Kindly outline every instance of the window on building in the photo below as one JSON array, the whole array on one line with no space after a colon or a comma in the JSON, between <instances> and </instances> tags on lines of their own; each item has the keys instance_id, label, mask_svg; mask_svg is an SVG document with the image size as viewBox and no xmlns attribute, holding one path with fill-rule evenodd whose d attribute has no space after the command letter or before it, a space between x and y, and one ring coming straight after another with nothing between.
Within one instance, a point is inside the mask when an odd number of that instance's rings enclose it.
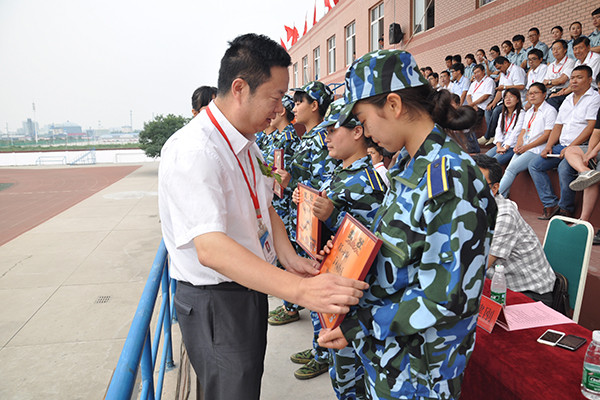
<instances>
[{"instance_id":1,"label":"window on building","mask_svg":"<svg viewBox=\"0 0 600 400\"><path fill-rule=\"evenodd\" d=\"M303 71L302 72L303 74L302 85L304 85L309 82L308 65L308 56L306 56L302 58L302 67Z\"/></svg>"},{"instance_id":2,"label":"window on building","mask_svg":"<svg viewBox=\"0 0 600 400\"><path fill-rule=\"evenodd\" d=\"M480 7L490 3L494 1L495 0L479 0L479 5Z\"/></svg>"},{"instance_id":3,"label":"window on building","mask_svg":"<svg viewBox=\"0 0 600 400\"><path fill-rule=\"evenodd\" d=\"M298 87L298 63L294 63L293 66L293 86L294 88Z\"/></svg>"},{"instance_id":4,"label":"window on building","mask_svg":"<svg viewBox=\"0 0 600 400\"><path fill-rule=\"evenodd\" d=\"M335 72L336 70L336 47L335 36L333 36L328 39L327 43L328 47L328 73L331 74Z\"/></svg>"},{"instance_id":5,"label":"window on building","mask_svg":"<svg viewBox=\"0 0 600 400\"><path fill-rule=\"evenodd\" d=\"M434 0L413 0L413 32L416 33L424 31L430 29L434 27Z\"/></svg>"},{"instance_id":6,"label":"window on building","mask_svg":"<svg viewBox=\"0 0 600 400\"><path fill-rule=\"evenodd\" d=\"M314 70L314 80L318 80L319 79L320 71L320 46L313 50L313 58L314 62L313 66Z\"/></svg>"},{"instance_id":7,"label":"window on building","mask_svg":"<svg viewBox=\"0 0 600 400\"><path fill-rule=\"evenodd\" d=\"M383 39L384 35L384 4L380 2L380 4L371 9L370 16L371 31L370 32L371 38L370 51L373 51L383 47L383 42L379 43L379 38Z\"/></svg>"},{"instance_id":8,"label":"window on building","mask_svg":"<svg viewBox=\"0 0 600 400\"><path fill-rule=\"evenodd\" d=\"M346 43L346 66L350 65L356 58L356 43L355 26L355 22L350 23L352 24L347 25L345 29Z\"/></svg>"}]
</instances>

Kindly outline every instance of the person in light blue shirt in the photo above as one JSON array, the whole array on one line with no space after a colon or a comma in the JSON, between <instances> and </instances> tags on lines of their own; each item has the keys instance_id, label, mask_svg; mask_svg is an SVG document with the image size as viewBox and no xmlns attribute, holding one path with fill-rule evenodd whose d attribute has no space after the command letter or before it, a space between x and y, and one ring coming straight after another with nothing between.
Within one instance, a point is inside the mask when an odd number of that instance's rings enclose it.
<instances>
[{"instance_id":1,"label":"person in light blue shirt","mask_svg":"<svg viewBox=\"0 0 600 400\"><path fill-rule=\"evenodd\" d=\"M592 23L595 28L595 30L591 32L588 38L590 39L591 51L596 53L600 53L600 8L596 8L591 14L592 18Z\"/></svg>"},{"instance_id":2,"label":"person in light blue shirt","mask_svg":"<svg viewBox=\"0 0 600 400\"><path fill-rule=\"evenodd\" d=\"M552 44L556 42L557 40L561 40L563 35L563 30L562 26L558 25L551 29L552 43ZM555 61L556 61L556 59L553 54L552 49L552 45L550 46L550 50L548 53L547 64L549 65Z\"/></svg>"},{"instance_id":3,"label":"person in light blue shirt","mask_svg":"<svg viewBox=\"0 0 600 400\"><path fill-rule=\"evenodd\" d=\"M543 63L547 63L548 50L549 50L547 45L539 40L540 33L538 28L534 27L528 31L528 37L532 45L526 49L526 53L528 54L530 50L536 48L542 51L543 55ZM528 64L527 59L522 62L521 67L524 69L530 68Z\"/></svg>"},{"instance_id":4,"label":"person in light blue shirt","mask_svg":"<svg viewBox=\"0 0 600 400\"><path fill-rule=\"evenodd\" d=\"M465 69L464 76L470 81L471 81L473 76L473 70L476 64L475 60L475 56L471 53L468 53L465 57L465 62L464 71Z\"/></svg>"},{"instance_id":5,"label":"person in light blue shirt","mask_svg":"<svg viewBox=\"0 0 600 400\"><path fill-rule=\"evenodd\" d=\"M514 46L515 58L513 64L520 66L527 58L527 52L523 48L525 39L523 35L520 34L513 36L512 41Z\"/></svg>"},{"instance_id":6,"label":"person in light blue shirt","mask_svg":"<svg viewBox=\"0 0 600 400\"><path fill-rule=\"evenodd\" d=\"M501 47L503 54L504 52L504 57L508 59L511 63L515 63L515 56L514 47L511 41L510 40L506 40L502 42Z\"/></svg>"},{"instance_id":7,"label":"person in light blue shirt","mask_svg":"<svg viewBox=\"0 0 600 400\"><path fill-rule=\"evenodd\" d=\"M568 45L567 56L572 59L575 60L576 58L574 54L573 48L574 42L575 40L582 36L582 26L581 22L577 21L575 21L570 25L569 32L571 38L567 43Z\"/></svg>"},{"instance_id":8,"label":"person in light blue shirt","mask_svg":"<svg viewBox=\"0 0 600 400\"><path fill-rule=\"evenodd\" d=\"M460 105L466 105L466 96L469 89L470 83L469 79L464 76L464 65L461 63L456 63L452 65L452 66L450 71L453 79L453 82L450 87L450 91L460 97Z\"/></svg>"}]
</instances>

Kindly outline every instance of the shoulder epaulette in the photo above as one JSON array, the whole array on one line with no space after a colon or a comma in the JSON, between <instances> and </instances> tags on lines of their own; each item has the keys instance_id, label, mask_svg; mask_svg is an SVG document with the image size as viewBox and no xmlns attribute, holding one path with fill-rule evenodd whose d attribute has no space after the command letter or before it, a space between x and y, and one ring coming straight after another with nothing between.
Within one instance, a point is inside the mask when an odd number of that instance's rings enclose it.
<instances>
[{"instance_id":1,"label":"shoulder epaulette","mask_svg":"<svg viewBox=\"0 0 600 400\"><path fill-rule=\"evenodd\" d=\"M386 188L384 184L381 180L377 172L371 168L367 167L365 170L368 180L371 186L374 190L382 191L385 192Z\"/></svg>"},{"instance_id":2,"label":"shoulder epaulette","mask_svg":"<svg viewBox=\"0 0 600 400\"><path fill-rule=\"evenodd\" d=\"M322 146L326 146L325 144L325 140L327 136L327 134L325 131L321 130L320 130L316 133L318 134L318 138Z\"/></svg>"},{"instance_id":3,"label":"shoulder epaulette","mask_svg":"<svg viewBox=\"0 0 600 400\"><path fill-rule=\"evenodd\" d=\"M292 139L292 132L288 130L285 130L284 132L285 136L285 140L287 141L291 141Z\"/></svg>"},{"instance_id":4,"label":"shoulder epaulette","mask_svg":"<svg viewBox=\"0 0 600 400\"><path fill-rule=\"evenodd\" d=\"M427 186L429 200L449 190L448 179L447 175L446 166L447 162L446 157L440 157L442 158L433 161L427 168Z\"/></svg>"}]
</instances>

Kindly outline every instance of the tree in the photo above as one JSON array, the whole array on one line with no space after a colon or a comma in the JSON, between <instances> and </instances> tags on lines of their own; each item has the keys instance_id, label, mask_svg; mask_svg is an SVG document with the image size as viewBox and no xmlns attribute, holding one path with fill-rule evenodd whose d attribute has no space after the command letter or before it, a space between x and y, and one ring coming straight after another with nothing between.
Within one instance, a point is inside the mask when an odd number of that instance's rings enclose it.
<instances>
[{"instance_id":1,"label":"tree","mask_svg":"<svg viewBox=\"0 0 600 400\"><path fill-rule=\"evenodd\" d=\"M170 136L189 122L189 119L182 116L177 116L169 113L167 116L159 115L154 118L154 120L144 123L144 128L139 134L140 149L143 149L147 156L155 158L160 155L160 152L164 144Z\"/></svg>"}]
</instances>

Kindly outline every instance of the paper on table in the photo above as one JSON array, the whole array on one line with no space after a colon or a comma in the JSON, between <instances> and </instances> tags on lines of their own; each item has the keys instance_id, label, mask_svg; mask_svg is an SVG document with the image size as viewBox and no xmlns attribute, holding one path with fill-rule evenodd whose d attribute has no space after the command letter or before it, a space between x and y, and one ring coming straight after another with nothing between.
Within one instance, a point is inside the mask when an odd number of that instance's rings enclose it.
<instances>
[{"instance_id":1,"label":"paper on table","mask_svg":"<svg viewBox=\"0 0 600 400\"><path fill-rule=\"evenodd\" d=\"M526 303L506 306L501 314L498 318L497 323L503 328L510 331L553 325L569 323L575 323L571 319L540 302Z\"/></svg>"}]
</instances>

